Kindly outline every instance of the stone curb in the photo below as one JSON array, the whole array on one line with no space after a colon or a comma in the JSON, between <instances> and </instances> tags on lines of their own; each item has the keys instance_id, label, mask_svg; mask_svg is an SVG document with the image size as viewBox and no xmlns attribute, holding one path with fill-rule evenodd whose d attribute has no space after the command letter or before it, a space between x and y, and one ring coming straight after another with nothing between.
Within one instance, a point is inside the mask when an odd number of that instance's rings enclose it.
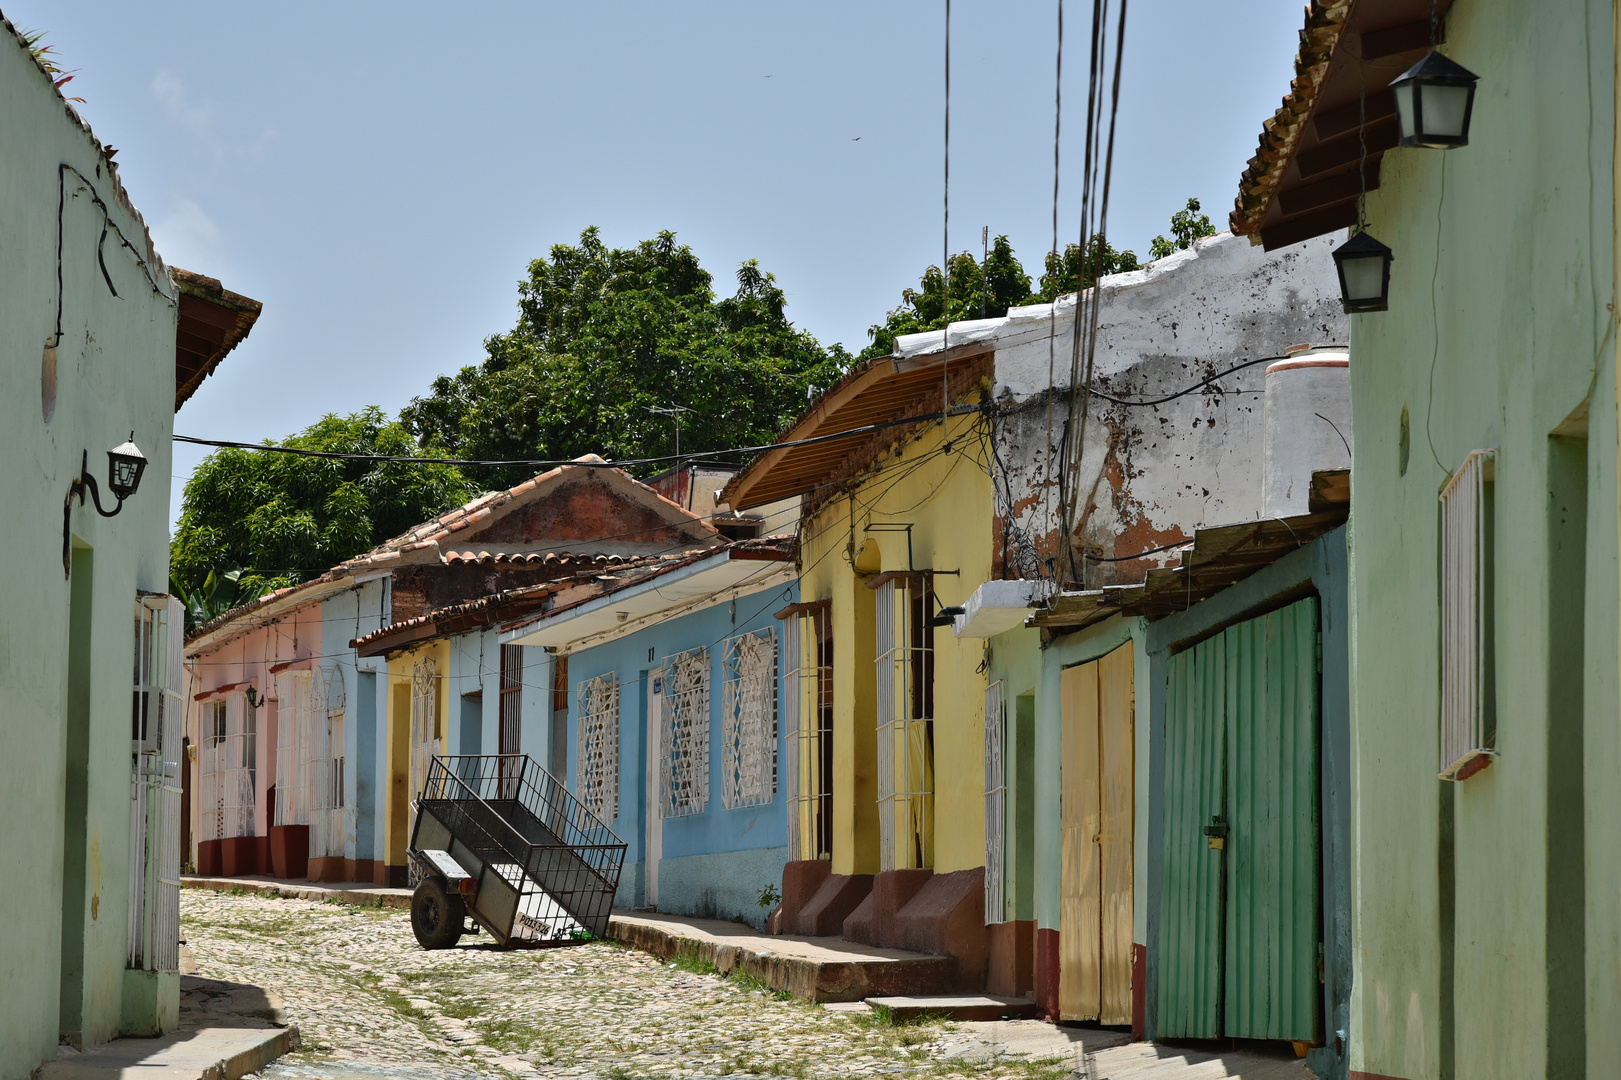
<instances>
[{"instance_id":1,"label":"stone curb","mask_svg":"<svg viewBox=\"0 0 1621 1080\"><path fill-rule=\"evenodd\" d=\"M389 908L410 910L411 896L408 890L357 889L330 889L314 885L302 886L245 879L183 876L182 887L204 889L227 893L234 890L273 897L302 899L317 902L333 902L352 906Z\"/></svg>"}]
</instances>

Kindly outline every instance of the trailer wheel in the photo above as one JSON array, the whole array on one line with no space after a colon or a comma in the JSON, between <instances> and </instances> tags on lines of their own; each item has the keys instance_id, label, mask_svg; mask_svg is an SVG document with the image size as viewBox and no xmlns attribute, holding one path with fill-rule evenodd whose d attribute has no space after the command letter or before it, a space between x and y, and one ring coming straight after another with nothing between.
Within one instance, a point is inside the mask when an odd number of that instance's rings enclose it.
<instances>
[{"instance_id":1,"label":"trailer wheel","mask_svg":"<svg viewBox=\"0 0 1621 1080\"><path fill-rule=\"evenodd\" d=\"M462 936L466 916L464 903L459 893L451 892L441 877L427 877L420 882L413 894L411 906L411 922L414 935L424 950L452 948Z\"/></svg>"}]
</instances>

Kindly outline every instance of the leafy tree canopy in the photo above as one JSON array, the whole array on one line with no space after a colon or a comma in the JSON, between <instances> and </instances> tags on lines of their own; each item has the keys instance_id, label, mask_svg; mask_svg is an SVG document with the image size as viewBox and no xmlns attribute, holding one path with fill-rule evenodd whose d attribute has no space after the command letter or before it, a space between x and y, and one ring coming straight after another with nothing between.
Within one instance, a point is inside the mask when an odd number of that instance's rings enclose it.
<instances>
[{"instance_id":1,"label":"leafy tree canopy","mask_svg":"<svg viewBox=\"0 0 1621 1080\"><path fill-rule=\"evenodd\" d=\"M736 269L736 292L719 300L695 254L669 231L629 248L609 248L594 227L584 231L576 245L555 245L548 256L530 263L528 279L519 283L519 318L513 330L486 339L484 362L436 379L428 395L414 398L400 418L423 446L442 445L459 457L484 460L563 459L594 452L613 459L672 455L677 450L674 418L651 410L681 406L680 449L700 452L766 442L803 409L809 391L832 384L852 362L841 345L829 349L785 318L786 297L773 276L751 259ZM527 469L469 469L483 483L499 486L520 482Z\"/></svg>"},{"instance_id":2,"label":"leafy tree canopy","mask_svg":"<svg viewBox=\"0 0 1621 1080\"><path fill-rule=\"evenodd\" d=\"M1032 279L1018 260L1006 235L998 236L982 264L968 251L951 257L949 306L945 299L946 281L938 265L925 269L918 289L904 289L900 306L889 312L884 323L869 327L870 345L859 354L861 359L891 354L898 336L944 328L948 314L951 322L1004 316L1011 306L1051 301L1055 297L1093 286L1098 277L1140 268L1134 252L1116 249L1102 236L1094 236L1089 244L1090 258L1082 259L1080 244L1069 244L1060 256L1048 251L1038 289L1032 291Z\"/></svg>"},{"instance_id":3,"label":"leafy tree canopy","mask_svg":"<svg viewBox=\"0 0 1621 1080\"><path fill-rule=\"evenodd\" d=\"M1172 237L1168 238L1163 235L1157 235L1151 243L1151 257L1156 261L1177 251L1189 249L1196 239L1213 235L1215 230L1208 216L1199 214L1200 204L1198 198L1189 198L1185 209L1174 213L1170 222Z\"/></svg>"},{"instance_id":4,"label":"leafy tree canopy","mask_svg":"<svg viewBox=\"0 0 1621 1080\"><path fill-rule=\"evenodd\" d=\"M179 593L200 616L222 603L240 602L313 576L476 496L477 490L454 466L399 463L369 463L224 448L204 459L185 486L179 523L171 545L171 573ZM328 415L280 445L321 451L388 456L421 456L417 441L405 427L373 406L349 416Z\"/></svg>"}]
</instances>

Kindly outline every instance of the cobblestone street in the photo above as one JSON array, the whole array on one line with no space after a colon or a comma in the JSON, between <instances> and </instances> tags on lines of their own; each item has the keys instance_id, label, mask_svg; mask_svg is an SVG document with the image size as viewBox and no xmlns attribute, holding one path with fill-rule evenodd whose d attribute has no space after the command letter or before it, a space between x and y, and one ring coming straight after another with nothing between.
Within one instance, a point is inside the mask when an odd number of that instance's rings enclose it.
<instances>
[{"instance_id":1,"label":"cobblestone street","mask_svg":"<svg viewBox=\"0 0 1621 1080\"><path fill-rule=\"evenodd\" d=\"M468 936L457 949L431 953L416 946L405 911L190 889L182 893L182 929L202 976L263 986L283 997L288 1017L301 1028L304 1048L270 1069L268 1075L292 1078L572 1076L613 1078L755 1076L827 1077L885 1075L1007 1077L1059 1080L1080 1067L1078 1054L1012 1054L975 1036L982 1025L935 1023L888 1024L870 1014L844 1013L778 996L743 975L721 980L714 972L601 943L554 950L504 952L490 947L484 935Z\"/></svg>"}]
</instances>

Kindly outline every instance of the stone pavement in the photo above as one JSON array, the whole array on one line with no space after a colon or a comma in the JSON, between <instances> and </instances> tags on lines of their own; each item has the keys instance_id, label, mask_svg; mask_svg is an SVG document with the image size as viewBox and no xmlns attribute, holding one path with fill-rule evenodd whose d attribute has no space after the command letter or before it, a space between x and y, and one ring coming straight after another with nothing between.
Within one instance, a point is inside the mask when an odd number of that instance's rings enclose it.
<instances>
[{"instance_id":1,"label":"stone pavement","mask_svg":"<svg viewBox=\"0 0 1621 1080\"><path fill-rule=\"evenodd\" d=\"M201 975L265 986L280 994L302 1034L303 1048L266 1071L272 1077L524 1078L528 1077L689 1078L787 1076L807 1078L884 1075L1063 1080L1075 1070L1074 1057L1032 1055L989 1046L976 1056L947 1052L954 1025L934 1023L888 1024L874 1014L842 1014L774 992L740 970L727 979L701 960L685 956L670 961L603 942L548 950L500 951L482 935L465 938L459 948L431 953L417 947L403 911L190 888L182 892L182 927Z\"/></svg>"}]
</instances>

